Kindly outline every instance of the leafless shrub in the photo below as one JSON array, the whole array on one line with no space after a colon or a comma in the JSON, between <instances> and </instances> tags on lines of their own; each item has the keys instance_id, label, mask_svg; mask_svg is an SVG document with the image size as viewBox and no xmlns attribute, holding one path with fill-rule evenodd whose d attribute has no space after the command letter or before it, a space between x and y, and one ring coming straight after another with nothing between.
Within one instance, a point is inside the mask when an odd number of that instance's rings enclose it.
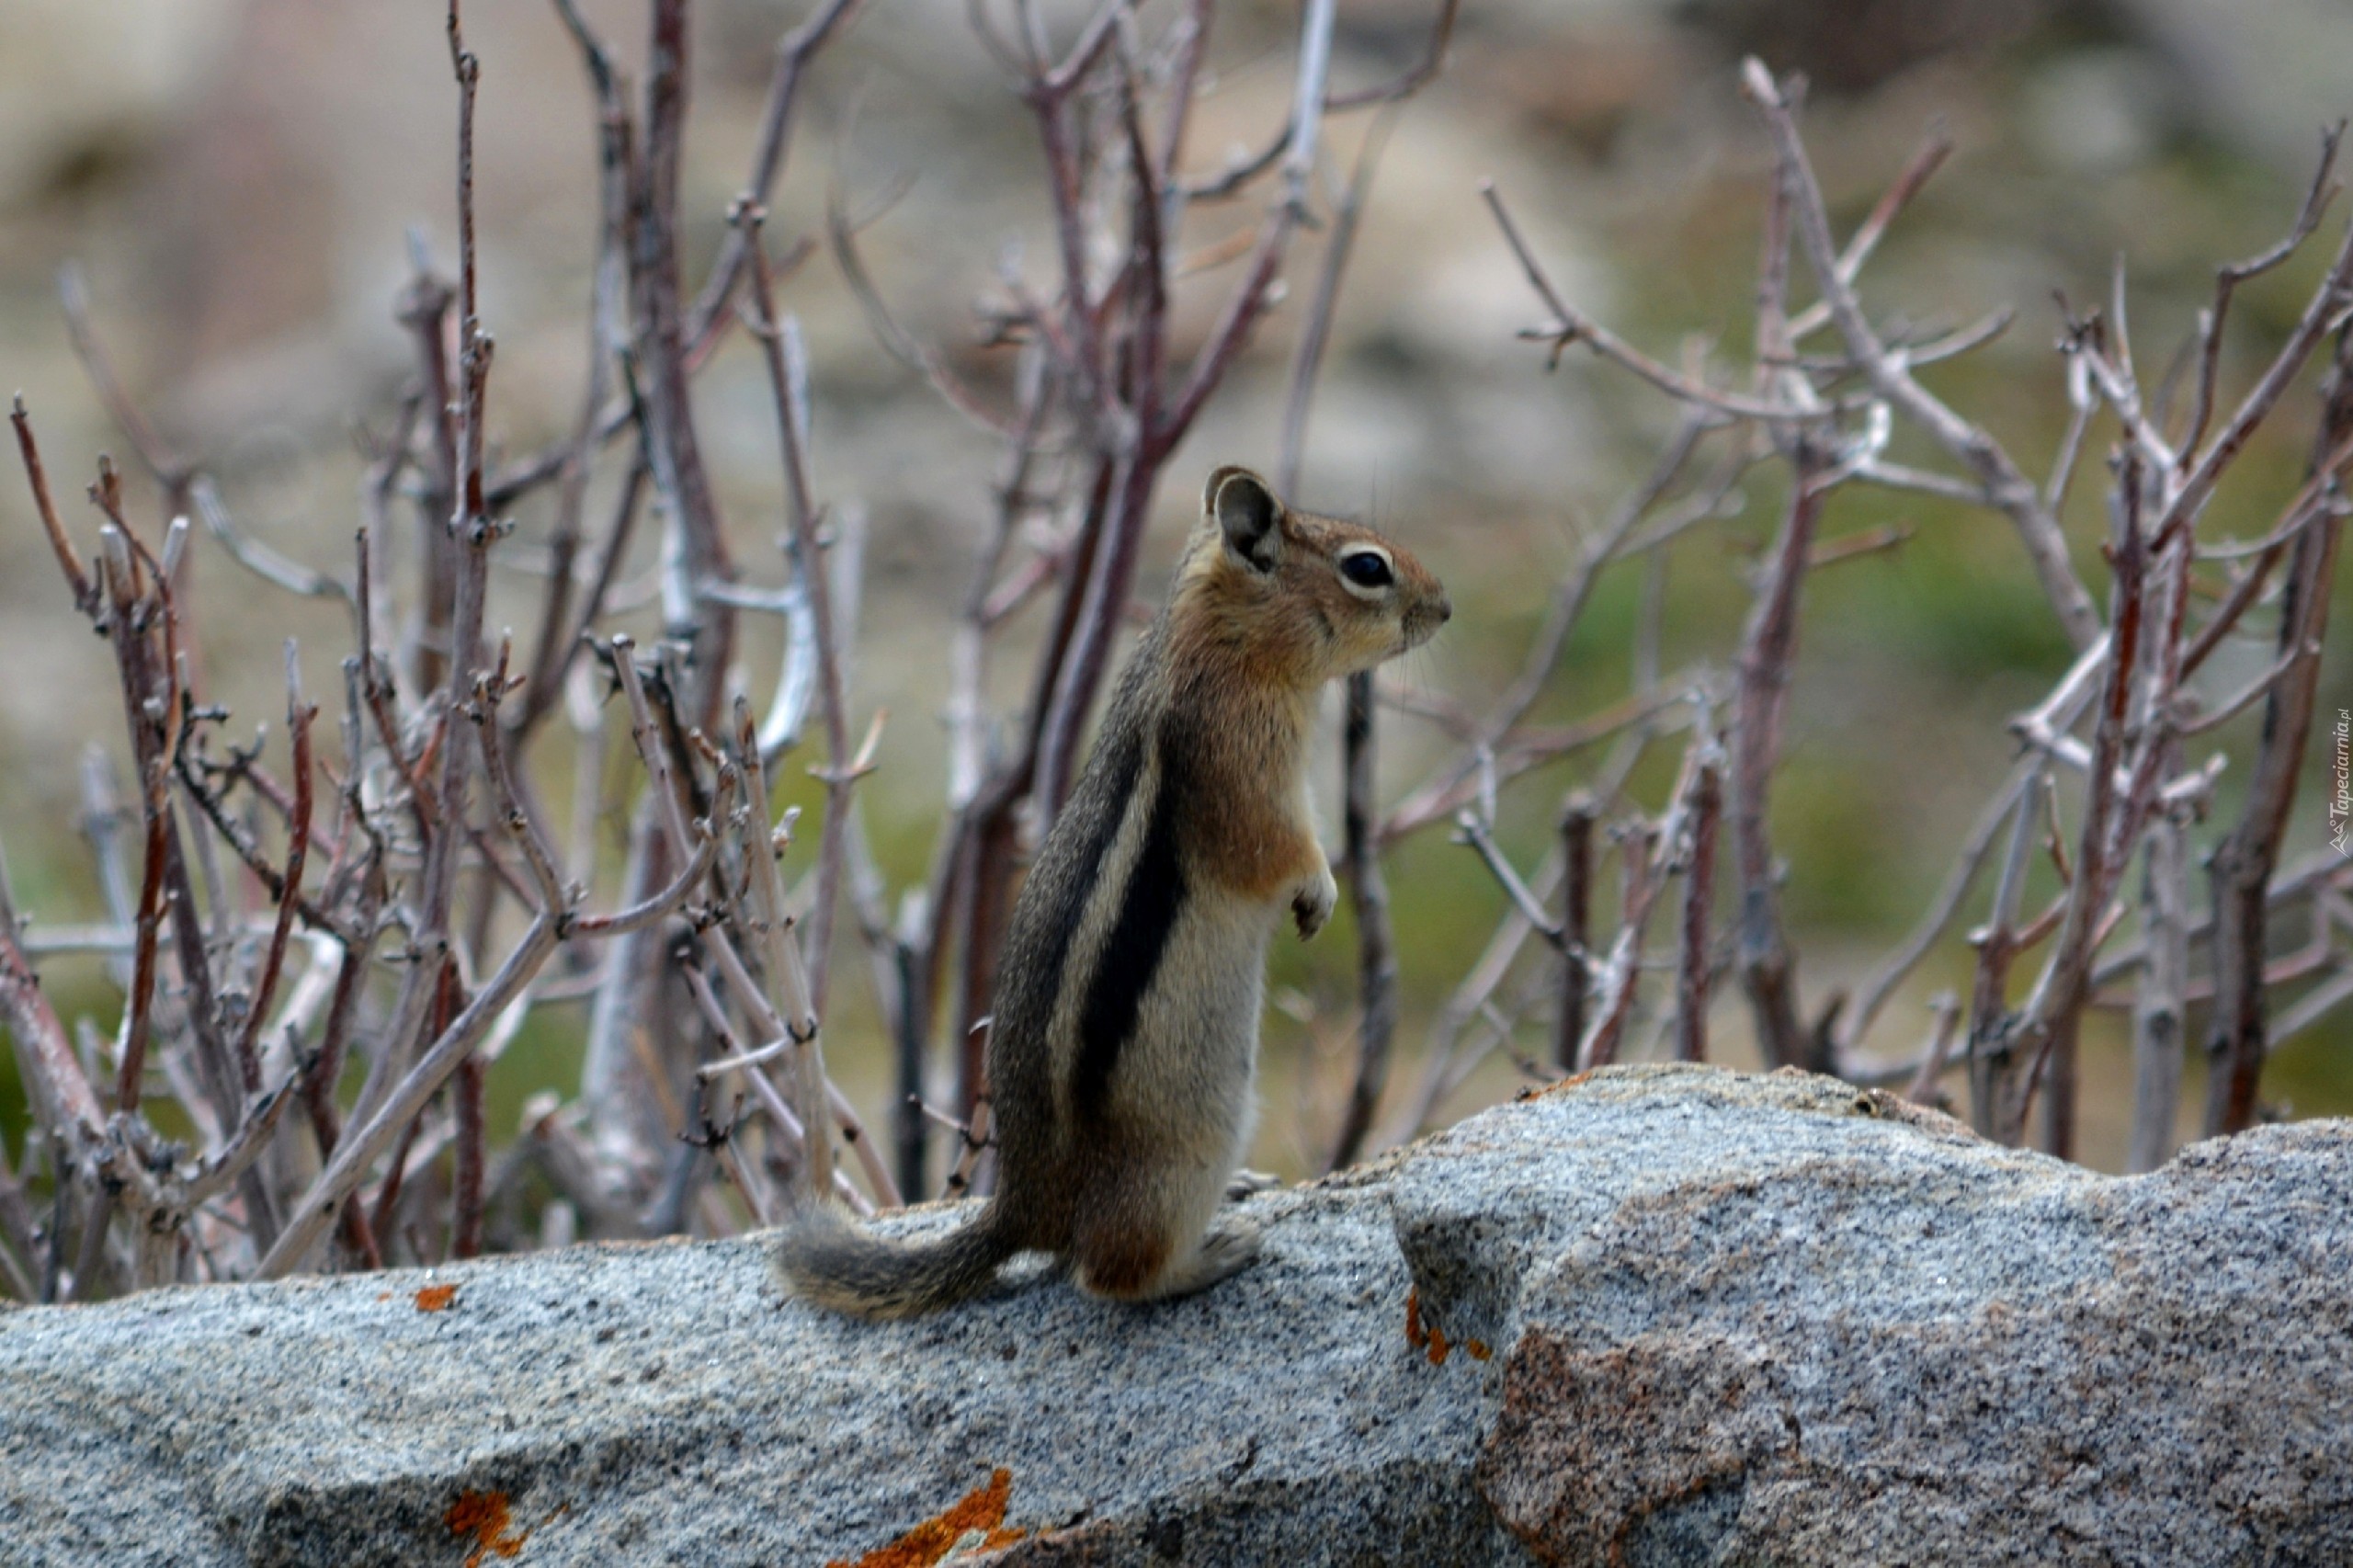
<instances>
[{"instance_id":1,"label":"leafless shrub","mask_svg":"<svg viewBox=\"0 0 2353 1568\"><path fill-rule=\"evenodd\" d=\"M1670 879L1687 884L1671 1010L1678 1054L1698 1054L1712 979L1736 977L1765 1062L1897 1085L1932 1099L1961 1035L1971 1119L1988 1136L2020 1142L2039 1099L2044 1148L2070 1153L2076 1126L2075 1047L2086 1007L2130 1008L2137 1059L2131 1162L2145 1170L2170 1154L2192 1004L2209 1008L2210 1132L2244 1129L2254 1117L2270 997L2283 985L2302 987L2282 1025L2299 1028L2353 993L2331 931L2353 871L2335 849L2286 869L2278 863L2309 733L2353 433L2353 229L2273 358L2227 414L2217 366L2234 289L2284 261L2316 231L2333 198L2340 125L2325 137L2320 169L2287 237L2256 257L2223 267L2184 362L2195 368L2188 395L2143 394L2126 328L2123 270L2106 311L2069 312L2060 349L2073 415L2039 485L1993 437L1923 387L1915 370L1983 344L2007 324L2001 316L1929 341L1900 341L1872 324L1856 285L1882 234L1949 151L1932 137L1842 249L1797 131L1798 89L1750 61L1743 79L1776 155L1763 227L1752 364L1743 385L1650 358L1562 300L1492 187L1488 202L1551 319L1526 334L1560 356L1577 346L1677 402L1685 415L1657 463L1562 584L1519 676L1467 731L1457 756L1390 813L1390 839L1451 815L1510 895L1503 926L1439 1018L1420 1096L1388 1133L1404 1137L1529 1014L1557 995L1560 1071L1617 1060L1646 960L1645 925ZM2052 692L2013 723L2021 754L1917 928L1857 990L1802 1010L1767 817L1807 575L1836 561L1903 542L1899 532L1819 539L1822 498L1851 483L1898 487L1981 506L2007 518L2077 659ZM1790 499L1730 665L1665 683L1657 674L1655 598L1638 633L1637 687L1622 703L1553 734L1524 723L1601 571L1705 522L1743 473L1781 469ZM2259 540L2200 540L2208 503L2314 358L2322 358L2307 482ZM1977 969L1967 1007L1938 998L1925 1050L1889 1067L1861 1051L1892 995L1947 930L1998 849L1997 884L1972 942ZM1563 852L1525 882L1492 838L1497 790L1554 755L1615 734L1620 751L1563 818ZM2191 916L2189 834L2208 812L2224 754L2199 755L2200 738L2257 701L2266 712L2245 807L2209 858L2211 914ZM2058 518L2094 426L2111 432L2106 614L2075 573ZM2266 596L2279 607L2273 661L2260 678L2234 692L2201 690L2193 677ZM1678 707L1690 713L1682 777L1655 817L1622 790L1633 761ZM1591 935L1592 824L1615 815L1626 896L1614 938ZM1710 937L1718 790L1733 838L1727 927ZM1927 436L1955 471L1911 468L1885 455L1899 425ZM2041 911L2022 907L2028 865L2039 849L2051 856L2063 889ZM2302 903L2313 941L2284 956L2267 941L2275 916ZM1802 254L1817 298L1792 309L1790 251ZM1518 956L1539 936L1557 952L1552 979ZM2230 574L2201 614L2198 562ZM2061 780L2081 800L2073 829L2062 823ZM2021 997L2012 979L2027 960L2036 965Z\"/></svg>"},{"instance_id":2,"label":"leafless shrub","mask_svg":"<svg viewBox=\"0 0 2353 1568\"><path fill-rule=\"evenodd\" d=\"M14 424L41 520L76 606L110 639L139 769L135 812L117 808L103 772L89 786L111 919L99 929L45 931L0 907L0 1001L38 1126L21 1174L0 1158L0 1260L17 1296L76 1300L158 1283L440 1258L571 1234L722 1233L770 1221L814 1188L873 1208L926 1187L926 1117L964 1135L950 1190L968 1185L987 1142L980 1050L995 956L1022 854L1061 802L1131 599L1151 498L1168 462L1279 294L1294 237L1317 217L1324 117L1398 102L1436 72L1452 26L1455 0L1437 0L1426 57L1397 79L1344 92L1330 83L1332 4L1305 7L1290 113L1260 152L1208 175L1179 167L1188 116L1203 85L1213 0L1143 12L1111 0L1059 50L1028 0L973 20L1036 125L1055 221L1055 272L1044 289L1008 272L988 332L1018 360L1011 406L998 407L894 323L838 204L824 238L885 342L1003 445L995 525L961 613L951 679L948 814L931 881L890 909L855 803L881 722L857 723L846 627L854 619L861 512L813 478L806 359L778 283L814 245L771 256L762 230L810 63L853 22L859 0L818 0L779 47L753 166L701 292L687 290L677 241L689 0L648 0L648 77L636 95L571 0L554 0L595 100L602 222L588 324L592 367L569 440L500 465L486 456L494 342L477 313L472 155L478 75L453 0L448 24L460 117L457 276L439 277L419 242L399 313L415 343L415 384L377 450L347 575L303 567L243 532L200 467L166 449L114 377L78 287L67 290L67 321L101 398L163 492L165 528L150 546L104 462L91 497L106 517L93 562L56 508L28 415ZM199 610L183 568L193 516L252 574L350 613L339 757L320 756L289 646L287 760L228 744L188 652ZM695 437L693 377L735 324L756 338L775 402L788 531L783 585L756 587L735 556ZM835 922L855 923L901 1060L895 1172L822 1062ZM535 1108L520 1141L494 1148L483 1121L483 1075L538 1007L587 1003L578 1093ZM520 638L486 630L487 574L512 507L546 490L555 515L537 626ZM73 949L114 954L126 1006L115 1039L73 1038L37 983L37 959ZM826 796L813 868L787 884L793 821L770 821L767 779L816 730ZM985 710L986 670L1006 619L1037 600L1053 606L1025 710L1003 722ZM644 649L615 632L624 562L650 506L660 528L660 638ZM748 708L735 623L746 612L784 619L784 659L764 715ZM1188 212L1257 201L1233 268L1177 255ZM608 698L618 692L642 772L632 803L608 799ZM1191 290L1223 290L1208 339L1181 363L1171 303ZM591 826L620 804L631 825L619 877L601 876ZM922 1104L933 1038L955 1042L954 1109ZM572 777L572 844L559 847L539 779ZM620 481L608 516L585 515L597 474ZM1371 161L1330 216L1352 229ZM532 1224L514 1199L529 1181L553 1192ZM1336 244L1315 317L1326 324L1346 243ZM1321 347L1301 355L1299 419ZM588 914L600 881L615 911Z\"/></svg>"},{"instance_id":3,"label":"leafless shrub","mask_svg":"<svg viewBox=\"0 0 2353 1568\"><path fill-rule=\"evenodd\" d=\"M400 311L415 344L415 383L376 449L347 574L297 563L243 532L199 465L165 447L115 378L77 287L66 319L101 398L165 499L161 529L135 524L101 459L96 551L63 518L22 403L14 426L40 517L74 604L108 639L138 777L85 769L107 920L93 928L32 926L0 891L0 1006L37 1124L21 1163L0 1158L0 1287L26 1299L78 1300L160 1283L436 1259L572 1236L733 1233L825 1190L869 1208L930 1191L934 1124L961 1138L948 1192L985 1180L988 991L1020 863L1064 796L1132 595L1150 502L1173 457L1278 297L1303 227L1323 228L1322 268L1300 314L1278 470L1295 478L1334 308L1382 142L1377 125L1347 179L1324 190L1325 118L1399 104L1439 68L1456 0L1436 0L1426 56L1396 79L1343 92L1330 81L1332 0L1304 5L1289 114L1258 152L1208 175L1178 166L1215 5L1107 3L1058 48L1027 0L973 9L979 34L1036 125L1055 230L1047 280L1007 270L983 326L1016 363L1009 399L970 383L892 314L838 198L824 233L772 255L763 229L810 65L854 20L858 0L818 0L779 44L754 162L711 274L690 293L677 248L689 0L648 0L649 73L635 94L570 0L553 0L594 97L602 217L587 324L592 365L567 440L500 464L488 456L494 344L477 312L471 165L478 70L449 13L460 127L456 277L419 252ZM1543 306L1552 362L1580 345L1679 405L1663 451L1558 584L1517 676L1481 710L1356 682L1347 696L1344 853L1358 928L1357 1053L1324 1149L1334 1165L1417 1131L1486 1055L1549 1028L1548 1077L1644 1052L1703 1057L1713 988L1736 983L1765 1060L1937 1096L1958 1069L1982 1131L2070 1148L2077 1029L2089 1006L2130 1007L2138 1051L2134 1164L2165 1158L2196 1006L2211 1019L2212 1129L2248 1123L2277 987L2299 986L2285 1028L2353 994L2329 931L2348 892L2341 857L2278 864L2307 736L2353 435L2353 236L2256 385L2227 407L2218 350L2234 290L2313 234L2333 195L2334 133L2304 210L2281 245L2222 272L2182 397L2143 397L2118 297L2068 320L2061 354L2073 415L2042 483L1914 374L1986 341L2004 317L1920 342L1876 327L1856 293L1861 268L1948 149L1932 139L1842 249L1798 137L1795 90L1752 64L1745 79L1773 149L1749 367L1733 379L1652 359L1562 300L1493 187L1485 198ZM2077 658L2015 728L2021 752L1915 931L1849 995L1804 1000L1768 824L1807 580L1842 559L1903 544L1900 529L1822 538L1824 497L1857 483L1929 493L2006 518ZM853 285L881 340L999 444L992 522L955 623L944 816L929 876L894 901L868 845L856 795L880 736L853 680L862 512L817 479L806 354L779 286L822 244ZM189 648L207 601L185 574L193 518L251 575L346 609L353 630L334 744L323 744L290 649L283 747L232 745ZM1449 824L1504 890L1501 926L1437 1018L1419 1085L1388 1090L1400 1005L1381 853ZM785 535L780 585L739 563L695 439L694 376L737 324L755 341L775 404ZM1745 624L1719 665L1662 668L1663 546L1721 517L1757 475L1787 493ZM2208 502L2332 335L2306 484L2258 540L2200 540ZM1646 562L1631 690L1570 724L1530 722L1605 570ZM887 1154L824 1066L836 922L853 930L898 1060ZM495 1145L483 1116L484 1076L538 1009L586 1005L581 1081ZM1992 861L1971 998L1933 1003L1924 1047L1892 1064L1864 1050L1897 990L1958 916ZM2191 912L2192 843L2220 766L2200 737L2254 702L2267 710L2245 809L2211 859L2211 913ZM512 508L544 492L555 516L534 627L491 636L485 586ZM2094 428L2111 438L2106 611L2075 573L2058 519ZM1564 802L1553 853L1524 874L1496 835L1499 799L1606 746ZM1376 724L1385 706L1448 727L1451 755L1385 812L1373 795ZM105 954L125 1003L112 1039L58 1017L34 966L71 950ZM2194 677L2245 616L2277 603L2275 658L2259 681L2214 694ZM616 631L633 540L658 528L660 635L643 648ZM813 855L771 814L769 779L807 749L826 790ZM1034 607L1048 626L1016 711L986 701L1008 620ZM1188 218L1256 201L1207 265L1179 259ZM782 665L756 682L741 658L740 616L782 619ZM1193 290L1216 301L1209 334L1181 364L1171 307ZM1677 782L1646 806L1629 785L1646 754L1679 743ZM1950 466L1911 468L1886 455L1899 426L1928 437ZM2276 953L2270 926L2288 905L2310 905L2313 945ZM2048 908L2025 908L2028 866L2045 852L2064 883ZM622 795L605 760L622 714L639 767ZM627 821L620 866L600 865L592 824ZM1792 303L1795 251L1816 298ZM2199 562L2229 575L2202 601Z\"/></svg>"}]
</instances>

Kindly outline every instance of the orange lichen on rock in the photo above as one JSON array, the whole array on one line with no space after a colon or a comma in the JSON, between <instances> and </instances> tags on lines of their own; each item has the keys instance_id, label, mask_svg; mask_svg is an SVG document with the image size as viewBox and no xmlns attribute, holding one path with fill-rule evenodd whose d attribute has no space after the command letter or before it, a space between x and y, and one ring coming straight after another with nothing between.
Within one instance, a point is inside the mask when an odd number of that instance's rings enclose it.
<instances>
[{"instance_id":1,"label":"orange lichen on rock","mask_svg":"<svg viewBox=\"0 0 2353 1568\"><path fill-rule=\"evenodd\" d=\"M1421 1311L1417 1288L1409 1288L1406 1308L1406 1336L1411 1346L1425 1352L1433 1365L1443 1365L1450 1348L1443 1331L1434 1323L1426 1323Z\"/></svg>"},{"instance_id":2,"label":"orange lichen on rock","mask_svg":"<svg viewBox=\"0 0 2353 1568\"><path fill-rule=\"evenodd\" d=\"M1475 1359L1483 1362L1491 1358L1492 1350L1486 1343L1476 1338L1472 1338L1464 1341L1463 1349Z\"/></svg>"},{"instance_id":3,"label":"orange lichen on rock","mask_svg":"<svg viewBox=\"0 0 2353 1568\"><path fill-rule=\"evenodd\" d=\"M832 1560L826 1568L931 1568L976 1531L982 1536L975 1550L991 1551L1024 1539L1028 1531L1005 1527L1004 1521L1009 1501L1011 1476L1009 1470L998 1468L985 1487L975 1488L945 1512L914 1528L886 1545L866 1553L853 1564L845 1560Z\"/></svg>"},{"instance_id":4,"label":"orange lichen on rock","mask_svg":"<svg viewBox=\"0 0 2353 1568\"><path fill-rule=\"evenodd\" d=\"M1596 1070L1588 1068L1538 1089L1529 1097L1543 1098L1569 1092L1592 1079Z\"/></svg>"},{"instance_id":5,"label":"orange lichen on rock","mask_svg":"<svg viewBox=\"0 0 2353 1568\"><path fill-rule=\"evenodd\" d=\"M445 1522L453 1536L473 1536L476 1545L466 1560L466 1568L480 1568L489 1554L510 1559L519 1554L530 1532L513 1532L509 1499L504 1492L468 1492L462 1494L445 1514Z\"/></svg>"},{"instance_id":6,"label":"orange lichen on rock","mask_svg":"<svg viewBox=\"0 0 2353 1568\"><path fill-rule=\"evenodd\" d=\"M415 1292L414 1300L416 1310L425 1312L439 1312L451 1306L458 1292L458 1286L451 1284L439 1284L422 1288Z\"/></svg>"}]
</instances>

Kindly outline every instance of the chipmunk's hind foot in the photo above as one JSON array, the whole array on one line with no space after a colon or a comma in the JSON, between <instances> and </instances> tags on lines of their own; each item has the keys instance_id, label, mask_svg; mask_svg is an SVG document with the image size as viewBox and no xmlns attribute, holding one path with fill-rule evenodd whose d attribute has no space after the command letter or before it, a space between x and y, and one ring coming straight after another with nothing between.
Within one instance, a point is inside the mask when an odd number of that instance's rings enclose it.
<instances>
[{"instance_id":1,"label":"chipmunk's hind foot","mask_svg":"<svg viewBox=\"0 0 2353 1568\"><path fill-rule=\"evenodd\" d=\"M1199 1292L1229 1278L1249 1266L1260 1253L1261 1234L1257 1225L1233 1219L1205 1233L1188 1256L1174 1260L1164 1239L1101 1250L1095 1256L1081 1258L1074 1272L1075 1282L1091 1295L1130 1302L1172 1300Z\"/></svg>"},{"instance_id":2,"label":"chipmunk's hind foot","mask_svg":"<svg viewBox=\"0 0 2353 1568\"><path fill-rule=\"evenodd\" d=\"M1162 1294L1164 1298L1178 1297L1207 1289L1244 1270L1258 1258L1263 1244L1260 1227L1247 1221L1229 1220L1206 1233L1188 1267L1171 1278Z\"/></svg>"}]
</instances>

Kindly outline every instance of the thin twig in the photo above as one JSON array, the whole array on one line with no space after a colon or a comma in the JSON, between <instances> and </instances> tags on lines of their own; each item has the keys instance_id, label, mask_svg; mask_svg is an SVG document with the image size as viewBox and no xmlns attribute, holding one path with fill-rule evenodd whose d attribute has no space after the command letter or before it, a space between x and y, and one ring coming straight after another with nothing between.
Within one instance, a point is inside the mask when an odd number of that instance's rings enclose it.
<instances>
[{"instance_id":1,"label":"thin twig","mask_svg":"<svg viewBox=\"0 0 2353 1568\"><path fill-rule=\"evenodd\" d=\"M850 793L857 777L848 750L845 689L831 580L820 545L803 444L807 417L802 377L794 375L787 348L798 348L797 325L789 322L780 326L775 312L770 275L759 232L765 213L747 201L739 201L732 219L748 240L752 276L753 333L760 339L778 415L790 530L798 579L809 603L816 642L817 690L827 745L826 801L806 956L813 1011L823 1017L829 976L834 917L843 879Z\"/></svg>"},{"instance_id":2,"label":"thin twig","mask_svg":"<svg viewBox=\"0 0 2353 1568\"><path fill-rule=\"evenodd\" d=\"M1506 208L1500 192L1492 180L1483 179L1478 187L1531 286L1552 312L1552 322L1522 335L1552 344L1550 365L1554 367L1568 347L1582 343L1604 358L1624 369L1680 402L1724 415L1769 422L1784 422L1816 417L1809 411L1794 410L1783 403L1716 389L1649 358L1568 304L1559 295Z\"/></svg>"},{"instance_id":3,"label":"thin twig","mask_svg":"<svg viewBox=\"0 0 2353 1568\"><path fill-rule=\"evenodd\" d=\"M38 514L52 551L73 592L75 608L85 615L95 615L99 606L98 592L58 517L22 394L18 392L13 400L11 420Z\"/></svg>"},{"instance_id":4,"label":"thin twig","mask_svg":"<svg viewBox=\"0 0 2353 1568\"><path fill-rule=\"evenodd\" d=\"M1388 83L1349 92L1324 94L1322 108L1328 114L1403 100L1434 79L1442 63L1460 9L1461 0L1438 0L1438 11L1422 58ZM1218 176L1181 185L1181 193L1188 200L1211 200L1230 198L1271 168L1288 153L1300 122L1295 100L1292 112L1269 145L1254 154L1233 160ZM1169 145L1172 157L1177 138L1171 136Z\"/></svg>"},{"instance_id":5,"label":"thin twig","mask_svg":"<svg viewBox=\"0 0 2353 1568\"><path fill-rule=\"evenodd\" d=\"M761 207L768 203L787 161L801 85L813 58L854 17L864 0L818 0L799 26L779 40L749 176L745 184L745 200ZM745 265L758 244L757 233L737 229L729 233L688 319L688 338L698 345L718 330L735 286L742 280Z\"/></svg>"},{"instance_id":6,"label":"thin twig","mask_svg":"<svg viewBox=\"0 0 2353 1568\"><path fill-rule=\"evenodd\" d=\"M349 600L351 591L334 575L304 566L242 530L229 513L210 476L197 475L189 486L190 496L205 527L242 565L266 581L299 596Z\"/></svg>"},{"instance_id":7,"label":"thin twig","mask_svg":"<svg viewBox=\"0 0 2353 1568\"><path fill-rule=\"evenodd\" d=\"M2018 762L1982 812L1929 906L1903 942L1885 958L1855 990L1850 1006L1843 1012L1836 1046L1842 1059L1860 1048L1889 996L1933 947L1957 912L1980 870L2003 824L2010 818L2046 765L2040 756L2029 756Z\"/></svg>"},{"instance_id":8,"label":"thin twig","mask_svg":"<svg viewBox=\"0 0 2353 1568\"><path fill-rule=\"evenodd\" d=\"M1519 876L1495 842L1488 826L1476 813L1467 810L1459 814L1457 824L1461 842L1472 847L1520 915L1538 932L1552 940L1560 940L1561 932L1539 897Z\"/></svg>"},{"instance_id":9,"label":"thin twig","mask_svg":"<svg viewBox=\"0 0 2353 1568\"><path fill-rule=\"evenodd\" d=\"M1928 1003L1933 1020L1929 1042L1904 1092L1905 1098L1919 1104L1938 1104L1939 1094L1937 1085L1948 1062L1952 1046L1960 1033L1962 1012L1958 996L1949 991L1938 993Z\"/></svg>"},{"instance_id":10,"label":"thin twig","mask_svg":"<svg viewBox=\"0 0 2353 1568\"><path fill-rule=\"evenodd\" d=\"M2222 335L2235 287L2284 263L2313 232L2341 187L2331 176L2347 123L2340 119L2323 131L2320 158L2302 206L2288 234L2263 253L2218 269L2213 305L2200 314L2198 384L2189 425L2179 445L2179 463L2186 468L2198 450L2212 416L2220 361Z\"/></svg>"},{"instance_id":11,"label":"thin twig","mask_svg":"<svg viewBox=\"0 0 2353 1568\"><path fill-rule=\"evenodd\" d=\"M109 417L128 439L142 463L166 494L169 509L176 513L184 506L183 494L192 470L156 433L129 394L111 360L98 340L92 322L87 286L78 267L69 264L59 271L57 281L60 303L73 347Z\"/></svg>"},{"instance_id":12,"label":"thin twig","mask_svg":"<svg viewBox=\"0 0 2353 1568\"><path fill-rule=\"evenodd\" d=\"M256 1041L276 991L301 895L301 881L310 845L313 805L311 730L317 710L302 701L294 643L290 638L285 648L289 733L291 740L295 793L278 911L259 979L256 984L244 1027L236 1044L236 1055L249 1094L259 1088L259 1066Z\"/></svg>"}]
</instances>

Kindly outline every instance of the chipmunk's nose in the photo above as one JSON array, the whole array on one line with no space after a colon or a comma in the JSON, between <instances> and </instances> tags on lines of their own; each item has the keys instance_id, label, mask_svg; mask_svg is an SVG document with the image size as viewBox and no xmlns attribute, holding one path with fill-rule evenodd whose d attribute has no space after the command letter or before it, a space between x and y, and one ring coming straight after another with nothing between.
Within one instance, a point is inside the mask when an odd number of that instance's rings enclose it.
<instances>
[{"instance_id":1,"label":"chipmunk's nose","mask_svg":"<svg viewBox=\"0 0 2353 1568\"><path fill-rule=\"evenodd\" d=\"M1451 616L1451 608L1450 599L1441 595L1437 606L1435 613L1437 622L1441 625L1449 621Z\"/></svg>"}]
</instances>

